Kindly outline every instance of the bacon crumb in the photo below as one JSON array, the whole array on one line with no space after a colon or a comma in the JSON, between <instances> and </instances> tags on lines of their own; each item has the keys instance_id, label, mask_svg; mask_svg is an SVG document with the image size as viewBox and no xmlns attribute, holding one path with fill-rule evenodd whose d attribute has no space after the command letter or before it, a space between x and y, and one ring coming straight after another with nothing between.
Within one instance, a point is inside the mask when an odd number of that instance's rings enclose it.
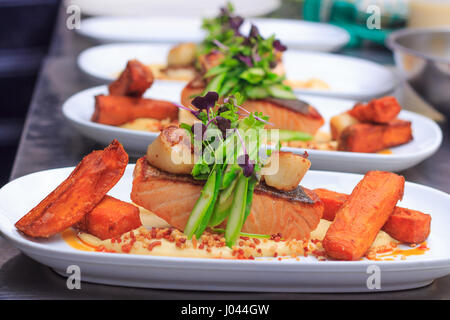
<instances>
[{"instance_id":1,"label":"bacon crumb","mask_svg":"<svg viewBox=\"0 0 450 320\"><path fill-rule=\"evenodd\" d=\"M152 251L154 247L162 245L162 242L160 241L153 241L155 242L150 243L147 248L150 251Z\"/></svg>"},{"instance_id":2,"label":"bacon crumb","mask_svg":"<svg viewBox=\"0 0 450 320\"><path fill-rule=\"evenodd\" d=\"M121 248L123 252L128 253L130 252L132 247L132 243L130 242L128 243L127 243L123 245L122 246Z\"/></svg>"}]
</instances>

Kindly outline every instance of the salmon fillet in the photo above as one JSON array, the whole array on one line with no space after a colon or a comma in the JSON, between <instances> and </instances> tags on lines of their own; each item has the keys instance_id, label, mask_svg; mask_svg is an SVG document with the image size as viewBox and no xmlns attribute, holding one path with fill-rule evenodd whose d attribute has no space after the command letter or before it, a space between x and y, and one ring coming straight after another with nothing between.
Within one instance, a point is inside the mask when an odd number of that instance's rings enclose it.
<instances>
[{"instance_id":1,"label":"salmon fillet","mask_svg":"<svg viewBox=\"0 0 450 320\"><path fill-rule=\"evenodd\" d=\"M300 187L290 192L283 192L265 185L258 185L255 190L251 211L243 227L242 232L262 234L274 234L281 233L283 239L295 239L302 240L308 238L311 231L316 228L322 216L324 207L321 201L313 191ZM150 165L145 158L140 158L135 165L133 185L130 199L135 203L151 211L166 221L172 226L183 231L190 214L200 194L203 185L203 181L194 180L190 175L176 175L164 172Z\"/></svg>"},{"instance_id":2,"label":"salmon fillet","mask_svg":"<svg viewBox=\"0 0 450 320\"><path fill-rule=\"evenodd\" d=\"M273 126L268 126L268 128L275 129L281 129L305 132L314 135L324 123L324 119L314 107L300 100L279 99L271 98L267 98L263 100L248 100L243 103L242 106L249 111L252 112L258 111L269 117L269 121L275 125ZM181 94L181 103L187 107L192 107L191 102L194 96L200 94L204 89L204 88L197 78L186 85Z\"/></svg>"},{"instance_id":3,"label":"salmon fillet","mask_svg":"<svg viewBox=\"0 0 450 320\"><path fill-rule=\"evenodd\" d=\"M283 129L287 130L300 131L314 135L324 123L324 120L317 110L310 105L300 100L293 100L268 98L263 100L248 100L243 103L243 107L252 112L260 112L269 117L269 121L274 124L274 127L270 126L269 128Z\"/></svg>"}]
</instances>

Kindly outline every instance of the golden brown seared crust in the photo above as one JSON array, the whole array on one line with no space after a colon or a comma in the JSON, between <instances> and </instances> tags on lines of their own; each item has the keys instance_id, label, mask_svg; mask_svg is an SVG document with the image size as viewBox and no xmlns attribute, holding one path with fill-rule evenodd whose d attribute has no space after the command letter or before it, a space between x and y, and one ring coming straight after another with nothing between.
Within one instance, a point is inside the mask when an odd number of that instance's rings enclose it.
<instances>
[{"instance_id":1,"label":"golden brown seared crust","mask_svg":"<svg viewBox=\"0 0 450 320\"><path fill-rule=\"evenodd\" d=\"M297 239L301 240L308 237L311 231L317 227L323 212L323 204L313 191L300 187L290 192L284 192L262 185L258 185L255 190L251 212L242 228L244 232L268 234L282 233L284 239ZM174 227L183 230L202 188L204 181L195 180L189 175L177 175L164 172L148 164L145 158L141 158L136 162L131 198L133 202L155 213Z\"/></svg>"}]
</instances>

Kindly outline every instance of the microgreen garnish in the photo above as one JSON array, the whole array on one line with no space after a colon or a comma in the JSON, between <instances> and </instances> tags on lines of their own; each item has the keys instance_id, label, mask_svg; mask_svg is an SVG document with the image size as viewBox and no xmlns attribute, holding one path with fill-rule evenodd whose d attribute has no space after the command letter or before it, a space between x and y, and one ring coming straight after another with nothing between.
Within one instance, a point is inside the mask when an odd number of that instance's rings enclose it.
<instances>
[{"instance_id":1,"label":"microgreen garnish","mask_svg":"<svg viewBox=\"0 0 450 320\"><path fill-rule=\"evenodd\" d=\"M239 29L245 20L241 17L233 14L234 10L233 6L229 2L225 8L221 8L219 16L209 19L204 19L202 25L202 29L206 30L207 34L201 45L200 52L203 53L208 53L215 49L219 46L227 46L229 42L232 42L236 36L241 36ZM217 45L218 42L221 45Z\"/></svg>"},{"instance_id":2,"label":"microgreen garnish","mask_svg":"<svg viewBox=\"0 0 450 320\"><path fill-rule=\"evenodd\" d=\"M233 7L229 5L222 9L218 17L204 20L203 27L208 33L201 46L202 55L218 51L223 55L219 64L205 71L204 77L208 83L203 93L210 91L218 92L220 96L234 95L239 92L246 99L263 99L269 97L288 99L297 99L291 88L283 84L284 76L279 75L272 70L279 63L280 57L279 53L284 51L288 48L273 36L266 39L262 37L257 27L252 24L247 37L238 30L243 22L242 18L233 15Z\"/></svg>"},{"instance_id":3,"label":"microgreen garnish","mask_svg":"<svg viewBox=\"0 0 450 320\"><path fill-rule=\"evenodd\" d=\"M264 163L265 159L260 157L260 134L267 122L268 118L260 113L247 113L245 117L239 117L240 103L243 98L239 95L227 97L222 104L217 104L218 96L216 92L209 92L205 95L196 97L194 105L199 109L198 118L202 121L190 126L183 123L181 127L193 134L197 148L203 151L198 156L192 172L193 178L206 181L200 197L192 211L184 231L189 238L195 235L199 238L207 227L214 227L227 220L225 235L227 245L232 246L239 235L241 229L250 211L254 189L259 178L258 174Z\"/></svg>"}]
</instances>

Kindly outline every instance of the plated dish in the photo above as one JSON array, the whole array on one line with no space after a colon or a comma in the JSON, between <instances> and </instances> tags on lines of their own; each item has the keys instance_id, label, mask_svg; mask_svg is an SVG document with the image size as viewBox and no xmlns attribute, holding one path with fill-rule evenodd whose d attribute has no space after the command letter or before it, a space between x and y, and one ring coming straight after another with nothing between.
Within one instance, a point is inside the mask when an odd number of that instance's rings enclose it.
<instances>
[{"instance_id":1,"label":"plated dish","mask_svg":"<svg viewBox=\"0 0 450 320\"><path fill-rule=\"evenodd\" d=\"M196 100L194 104L205 109L196 115L204 124L168 126L149 147L146 156L139 159L136 165L127 167L128 156L119 142L113 141L107 148L89 153L76 167L33 174L12 182L0 190L1 207L0 226L3 235L35 259L49 265L62 275L69 264L75 263L80 266L87 281L148 287L220 290L273 291L370 291L367 278L368 267L378 266L382 271L382 291L422 286L450 272L450 257L445 247L447 216L445 212L450 200L447 194L426 187L405 183L403 177L389 172L373 171L363 176L325 172L307 172L310 165L308 156L276 151L267 153L268 158L258 158L260 148L244 141L261 138L266 116L252 113L241 120L236 115L239 106L232 99L212 110L217 98L211 94ZM226 140L216 145L207 133L213 129ZM34 190L25 201L17 202L19 191L27 190L27 186ZM432 208L416 197L419 193L434 203ZM190 147L188 141L201 141L200 149ZM205 152L213 148L213 159L210 163ZM231 141L236 141L236 147L226 148ZM177 157L186 154L196 161ZM213 122L202 119L209 114ZM174 277L180 268L186 271ZM221 274L221 281L213 280ZM135 272L129 275L130 266Z\"/></svg>"},{"instance_id":2,"label":"plated dish","mask_svg":"<svg viewBox=\"0 0 450 320\"><path fill-rule=\"evenodd\" d=\"M433 154L440 146L442 139L442 133L439 127L432 121L423 116L403 110L399 113L398 118L411 122L414 139L406 144L386 150L382 153L369 153L334 151L326 151L331 136L330 127L330 119L353 108L356 102L351 100L332 99L309 96L301 96L301 99L307 101L316 108L324 120L324 124L320 128L317 137L322 139L322 143L315 142L307 149L314 169L331 170L362 173L368 170L376 170L399 171L415 165ZM63 105L63 114L82 134L100 143L105 145L115 138L120 139L127 151L134 155L139 156L146 152L147 145L158 136L159 132L132 130L130 126L120 127L98 123L91 121L95 108L95 95L108 95L108 89L105 85L85 90L69 98ZM176 98L181 96L184 85L180 83L156 81L149 90L145 92L144 97L162 100L171 101L178 105ZM293 147L291 142L291 147L285 144L283 150L299 153L303 153L305 149ZM326 149L318 151L317 147ZM145 120L140 124L148 124ZM336 144L330 146L336 148ZM316 150L310 148L315 146ZM139 125L139 121L135 124Z\"/></svg>"},{"instance_id":3,"label":"plated dish","mask_svg":"<svg viewBox=\"0 0 450 320\"><path fill-rule=\"evenodd\" d=\"M392 72L384 67L372 62L356 58L324 53L316 53L304 52L288 49L283 55L283 61L287 79L292 79L300 85L293 86L294 92L351 99L365 100L388 94L394 89L396 82ZM108 83L116 79L129 60L136 59L151 67L158 81L169 79L166 75L158 75L159 71L167 66L167 58L169 51L176 45L172 44L117 43L115 44L107 44L87 49L79 55L77 62L80 69L89 76L99 81ZM187 81L191 75L183 72L170 81ZM319 85L326 84L326 89L313 89ZM373 77L366 76L371 73Z\"/></svg>"}]
</instances>

